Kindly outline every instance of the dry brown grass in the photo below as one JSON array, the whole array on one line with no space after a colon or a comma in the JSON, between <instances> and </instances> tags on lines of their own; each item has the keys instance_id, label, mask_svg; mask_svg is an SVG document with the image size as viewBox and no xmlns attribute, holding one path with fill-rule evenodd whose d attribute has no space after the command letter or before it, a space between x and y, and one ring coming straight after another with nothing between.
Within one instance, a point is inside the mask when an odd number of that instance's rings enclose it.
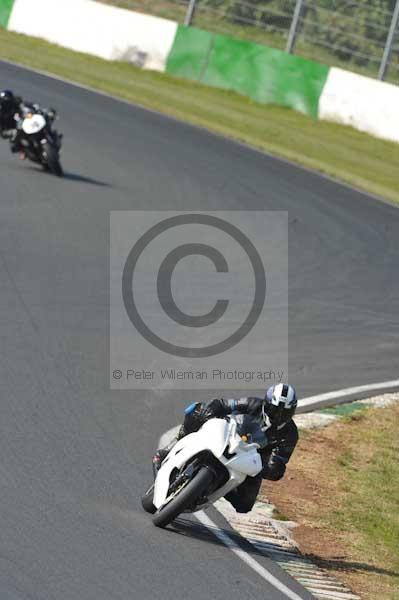
<instances>
[{"instance_id":1,"label":"dry brown grass","mask_svg":"<svg viewBox=\"0 0 399 600\"><path fill-rule=\"evenodd\" d=\"M390 408L369 410L364 414L336 422L328 427L305 435L300 441L299 446L289 466L285 479L275 484L265 484L262 491L284 515L300 524L293 533L302 551L345 583L367 600L399 600L399 405Z\"/></svg>"}]
</instances>

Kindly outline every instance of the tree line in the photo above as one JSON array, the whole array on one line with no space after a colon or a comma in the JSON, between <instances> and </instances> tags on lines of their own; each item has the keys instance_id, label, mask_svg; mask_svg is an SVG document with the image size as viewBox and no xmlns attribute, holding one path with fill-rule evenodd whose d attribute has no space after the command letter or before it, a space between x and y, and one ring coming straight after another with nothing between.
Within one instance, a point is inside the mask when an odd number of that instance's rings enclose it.
<instances>
[{"instance_id":1,"label":"tree line","mask_svg":"<svg viewBox=\"0 0 399 600\"><path fill-rule=\"evenodd\" d=\"M299 24L298 34L307 42L327 48L342 61L351 61L359 65L367 65L373 57L378 60L382 54L382 49L385 44L396 0L305 0ZM218 9L227 20L238 25L252 27L261 27L270 33L288 31L291 23L296 0L199 0L201 4Z\"/></svg>"}]
</instances>

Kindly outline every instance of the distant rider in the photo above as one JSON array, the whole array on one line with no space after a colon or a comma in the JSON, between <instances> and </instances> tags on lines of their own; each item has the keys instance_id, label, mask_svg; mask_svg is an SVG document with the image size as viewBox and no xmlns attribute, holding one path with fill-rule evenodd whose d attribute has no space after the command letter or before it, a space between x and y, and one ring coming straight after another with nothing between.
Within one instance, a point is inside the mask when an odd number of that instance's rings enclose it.
<instances>
[{"instance_id":1,"label":"distant rider","mask_svg":"<svg viewBox=\"0 0 399 600\"><path fill-rule=\"evenodd\" d=\"M3 138L11 140L16 134L17 119L20 115L22 110L22 98L18 96L15 96L11 90L4 90L0 92L0 134Z\"/></svg>"},{"instance_id":2,"label":"distant rider","mask_svg":"<svg viewBox=\"0 0 399 600\"><path fill-rule=\"evenodd\" d=\"M279 384L268 388L265 398L252 397L237 399L213 399L208 404L194 403L186 408L184 422L176 438L165 448L158 450L153 458L153 463L156 470L160 468L162 461L177 442L187 434L197 431L208 419L217 417L221 418L231 414L247 414L252 416L264 433L265 442L260 451L264 469L255 477L249 477L238 487L225 497L240 514L250 512L255 502L263 479L276 481L282 478L286 470L286 466L296 446L298 439L298 432L293 418L297 405L297 397L295 389L289 384Z\"/></svg>"},{"instance_id":3,"label":"distant rider","mask_svg":"<svg viewBox=\"0 0 399 600\"><path fill-rule=\"evenodd\" d=\"M21 126L25 115L29 112L39 113L45 117L48 127L51 129L57 114L53 108L45 109L41 108L39 104L33 103L24 103L21 97L17 96L10 90L0 91L0 135L5 139L10 139L11 152L16 153L22 150L20 143L22 133ZM53 129L53 134L60 142L62 137Z\"/></svg>"}]
</instances>

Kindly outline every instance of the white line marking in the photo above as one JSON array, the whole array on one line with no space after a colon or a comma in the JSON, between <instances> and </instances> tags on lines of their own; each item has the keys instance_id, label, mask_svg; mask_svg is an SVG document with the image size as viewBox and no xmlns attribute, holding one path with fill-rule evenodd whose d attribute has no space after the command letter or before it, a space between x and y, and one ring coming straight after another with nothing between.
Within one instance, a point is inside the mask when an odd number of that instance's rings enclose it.
<instances>
[{"instance_id":1,"label":"white line marking","mask_svg":"<svg viewBox=\"0 0 399 600\"><path fill-rule=\"evenodd\" d=\"M325 393L305 398L299 402L298 407L300 408L307 407L311 410L312 405L321 402L328 402L331 400L343 398L356 394L386 389L399 388L399 380L392 380L392 381L363 385Z\"/></svg>"},{"instance_id":2,"label":"white line marking","mask_svg":"<svg viewBox=\"0 0 399 600\"><path fill-rule=\"evenodd\" d=\"M229 535L217 527L217 525L202 511L195 513L195 517L206 527L238 557L266 581L285 595L292 600L304 600L301 597L291 590L270 573L256 561L246 552L237 545Z\"/></svg>"}]
</instances>

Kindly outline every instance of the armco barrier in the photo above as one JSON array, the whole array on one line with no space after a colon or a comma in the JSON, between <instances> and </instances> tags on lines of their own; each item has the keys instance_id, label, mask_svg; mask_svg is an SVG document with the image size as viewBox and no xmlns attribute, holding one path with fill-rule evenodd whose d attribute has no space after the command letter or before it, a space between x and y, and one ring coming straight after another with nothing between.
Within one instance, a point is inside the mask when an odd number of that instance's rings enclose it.
<instances>
[{"instance_id":1,"label":"armco barrier","mask_svg":"<svg viewBox=\"0 0 399 600\"><path fill-rule=\"evenodd\" d=\"M237 91L261 103L272 103L290 107L317 119L319 99L328 75L329 68L316 62L293 56L269 47L220 35L212 34L190 27L179 26L173 46L166 65L167 72L179 76L197 80L211 86Z\"/></svg>"}]
</instances>

